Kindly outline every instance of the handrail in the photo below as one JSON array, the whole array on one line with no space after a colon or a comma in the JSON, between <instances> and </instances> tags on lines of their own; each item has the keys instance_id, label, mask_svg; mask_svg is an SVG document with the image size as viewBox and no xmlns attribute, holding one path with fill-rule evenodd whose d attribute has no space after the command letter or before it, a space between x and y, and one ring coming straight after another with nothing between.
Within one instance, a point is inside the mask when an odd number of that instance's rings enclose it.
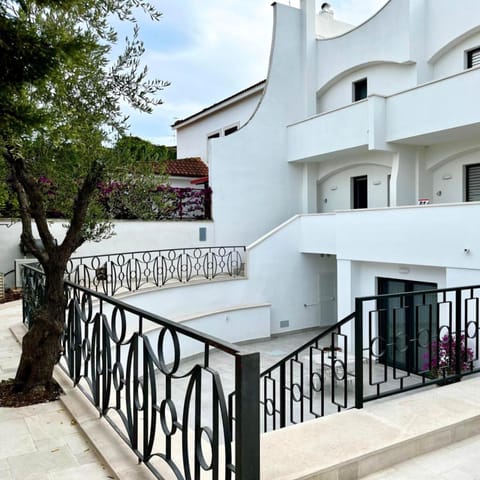
<instances>
[{"instance_id":1,"label":"handrail","mask_svg":"<svg viewBox=\"0 0 480 480\"><path fill-rule=\"evenodd\" d=\"M355 312L352 312L344 318L335 324L330 326L315 337L309 340L289 354L284 357L276 363L265 370L261 373L261 377L266 375L278 367L283 363L298 355L301 351L305 349L314 343L319 341L336 330L344 325L349 321L353 320L355 316Z\"/></svg>"},{"instance_id":2,"label":"handrail","mask_svg":"<svg viewBox=\"0 0 480 480\"><path fill-rule=\"evenodd\" d=\"M109 295L114 295L124 292L134 292L146 287L162 287L168 284L179 284L186 283L196 280L209 280L241 277L245 277L245 266L246 258L244 246L215 246L211 247L202 247L141 251L94 255L81 257L72 257L68 262L66 268L66 278L75 283Z\"/></svg>"},{"instance_id":3,"label":"handrail","mask_svg":"<svg viewBox=\"0 0 480 480\"><path fill-rule=\"evenodd\" d=\"M420 388L457 381L466 376L480 373L480 285L421 290L361 297L355 299L355 311L302 345L261 373L261 418L263 431L274 430L353 407L362 408L365 402Z\"/></svg>"},{"instance_id":4,"label":"handrail","mask_svg":"<svg viewBox=\"0 0 480 480\"><path fill-rule=\"evenodd\" d=\"M175 478L198 478L203 470L215 478L246 480L260 480L259 389L259 354L246 352L243 348L131 305L65 279L65 328L59 365L134 453L158 479L164 478L159 463L169 468ZM45 273L37 266L26 264L23 268L23 312L25 325L29 328L34 320L34 312L44 305ZM210 353L213 348L233 357L231 376L235 385L229 385L216 368ZM237 393L235 405L227 401L229 390L233 387ZM145 322L152 322L161 327L152 331L145 331ZM241 414L234 420L233 409ZM203 452L204 448L210 451L207 457ZM204 405L210 405L207 415Z\"/></svg>"}]
</instances>

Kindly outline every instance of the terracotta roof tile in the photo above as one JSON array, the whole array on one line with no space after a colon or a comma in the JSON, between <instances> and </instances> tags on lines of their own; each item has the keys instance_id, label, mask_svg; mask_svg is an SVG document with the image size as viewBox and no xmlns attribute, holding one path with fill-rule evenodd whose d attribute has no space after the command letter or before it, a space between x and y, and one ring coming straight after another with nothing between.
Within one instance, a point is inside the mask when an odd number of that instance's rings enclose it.
<instances>
[{"instance_id":1,"label":"terracotta roof tile","mask_svg":"<svg viewBox=\"0 0 480 480\"><path fill-rule=\"evenodd\" d=\"M190 177L204 177L208 176L208 166L198 157L191 158L187 158L172 160L167 160L166 165L166 173L171 176Z\"/></svg>"}]
</instances>

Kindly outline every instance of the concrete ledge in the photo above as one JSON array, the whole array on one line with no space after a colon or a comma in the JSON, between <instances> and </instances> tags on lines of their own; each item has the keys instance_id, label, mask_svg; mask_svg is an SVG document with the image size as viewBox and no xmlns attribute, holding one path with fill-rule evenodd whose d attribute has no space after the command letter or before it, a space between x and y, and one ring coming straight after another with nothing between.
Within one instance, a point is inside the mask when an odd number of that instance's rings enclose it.
<instances>
[{"instance_id":1,"label":"concrete ledge","mask_svg":"<svg viewBox=\"0 0 480 480\"><path fill-rule=\"evenodd\" d=\"M474 377L456 384L385 399L370 403L362 410L350 410L264 435L262 439L262 480L355 480L408 459L437 449L480 433L480 378Z\"/></svg>"}]
</instances>

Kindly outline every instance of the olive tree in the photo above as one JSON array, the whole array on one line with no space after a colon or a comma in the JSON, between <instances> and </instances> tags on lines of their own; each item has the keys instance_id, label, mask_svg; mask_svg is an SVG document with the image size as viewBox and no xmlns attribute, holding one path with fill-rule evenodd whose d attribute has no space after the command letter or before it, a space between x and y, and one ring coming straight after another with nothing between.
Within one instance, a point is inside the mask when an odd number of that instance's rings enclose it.
<instances>
[{"instance_id":1,"label":"olive tree","mask_svg":"<svg viewBox=\"0 0 480 480\"><path fill-rule=\"evenodd\" d=\"M22 354L15 380L16 391L23 392L35 388L45 388L51 381L54 366L60 355L65 313L63 279L66 264L73 252L87 240L99 240L111 235L111 222L97 199L99 181L120 177L126 169L131 174L135 162L109 146L126 130L126 121L121 111L121 102L126 102L138 110L149 112L161 102L157 95L169 82L149 80L140 60L144 50L135 16L148 14L153 21L160 19L160 13L145 0L111 0L103 2L87 0L9 0L0 2L0 150L1 154L0 173L4 180L0 189L0 199L8 188L14 196L22 226L21 243L40 263L45 274L45 293L43 305L34 313L32 326L23 339ZM54 239L46 215L53 203L67 219L64 239ZM124 42L121 55L112 60L112 48L118 41L116 31L110 26L120 21L132 23L132 36ZM41 240L41 247L34 241L33 224Z\"/></svg>"}]
</instances>

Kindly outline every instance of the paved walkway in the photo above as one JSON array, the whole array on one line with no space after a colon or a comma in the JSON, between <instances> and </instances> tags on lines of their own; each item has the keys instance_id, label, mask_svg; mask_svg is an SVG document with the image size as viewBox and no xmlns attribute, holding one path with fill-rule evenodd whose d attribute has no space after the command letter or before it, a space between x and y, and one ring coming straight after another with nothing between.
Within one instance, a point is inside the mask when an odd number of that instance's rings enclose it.
<instances>
[{"instance_id":1,"label":"paved walkway","mask_svg":"<svg viewBox=\"0 0 480 480\"><path fill-rule=\"evenodd\" d=\"M14 480L95 480L116 478L108 467L104 465L92 446L81 432L79 427L66 410L60 401L18 408L0 408L0 480ZM12 325L20 323L21 301L0 305L0 380L14 377L20 354L20 347L9 329Z\"/></svg>"},{"instance_id":2,"label":"paved walkway","mask_svg":"<svg viewBox=\"0 0 480 480\"><path fill-rule=\"evenodd\" d=\"M75 421L67 411L60 400L50 403L15 409L0 408L0 480L66 480L85 479L92 480L117 478L96 453L94 447L88 441ZM478 466L478 453L480 449L480 434L427 454L420 456L365 477L364 480L404 480L412 478L416 480L480 480L480 470ZM15 373L21 349L9 329L21 321L21 302L14 302L10 304L0 305L0 379L11 378ZM287 351L291 351L292 343L300 344L304 341L303 335L310 336L315 332L305 333L295 338L281 337L273 350L271 345L267 347L260 343L255 346L260 350L264 350L266 364L273 363ZM137 471L119 477L133 479L146 478ZM123 462L127 462L127 456L123 451L120 457ZM137 462L128 460L130 468ZM89 424L82 419L82 426ZM108 435L110 429L104 432Z\"/></svg>"},{"instance_id":3,"label":"paved walkway","mask_svg":"<svg viewBox=\"0 0 480 480\"><path fill-rule=\"evenodd\" d=\"M480 435L478 435L426 454L422 455L401 463L397 464L393 467L380 471L365 477L361 480L480 480L480 471L478 458L480 450Z\"/></svg>"}]
</instances>

